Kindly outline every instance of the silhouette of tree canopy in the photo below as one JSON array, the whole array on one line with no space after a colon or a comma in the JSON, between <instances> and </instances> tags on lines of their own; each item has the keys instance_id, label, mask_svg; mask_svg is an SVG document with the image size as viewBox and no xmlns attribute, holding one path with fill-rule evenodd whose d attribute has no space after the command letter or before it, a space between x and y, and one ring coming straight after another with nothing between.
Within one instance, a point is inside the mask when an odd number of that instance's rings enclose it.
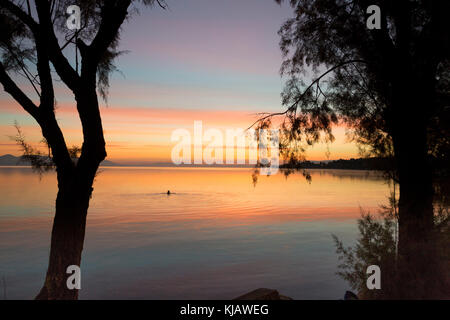
<instances>
[{"instance_id":1,"label":"silhouette of tree canopy","mask_svg":"<svg viewBox=\"0 0 450 320\"><path fill-rule=\"evenodd\" d=\"M447 16L450 11L450 2L443 0L428 1L424 0L289 0L294 15L284 23L279 32L281 50L284 57L280 73L288 78L281 96L285 111L263 115L257 123L266 127L276 115L284 117L281 126L283 134L281 149L292 166L304 160L303 147L323 140L333 142L332 125L345 124L350 131L353 138L367 154L379 157L393 157L394 173L391 177L400 185L399 206L399 251L403 270L410 264L420 261L433 261L433 251L427 251L427 244L432 238L434 216L433 203L436 178L448 180L449 165L450 65L450 20ZM377 5L381 10L381 29L369 29L366 24L368 17L367 10L370 5ZM410 274L410 279L404 283L414 282L415 277L431 277L433 270L425 266L421 274Z\"/></svg>"},{"instance_id":2,"label":"silhouette of tree canopy","mask_svg":"<svg viewBox=\"0 0 450 320\"><path fill-rule=\"evenodd\" d=\"M416 121L416 117L422 119L429 131L434 131L428 144L428 152L441 156L448 153L448 120L450 67L449 56L449 23L445 13L449 8L448 1L363 1L337 0L333 1L291 0L290 4L294 9L294 17L285 22L279 32L281 38L280 45L284 58L280 73L289 77L282 95L282 103L288 108L283 112L267 115L259 120L264 121L276 115L286 115L283 126L290 141L302 140L310 145L320 140L321 136L328 141L334 141L331 129L332 125L343 122L352 129L354 139L364 147L370 147L367 151L376 156L392 156L394 152L392 139L396 132L404 128L403 121ZM369 30L366 26L367 15L366 10L372 3L381 7L382 26L380 30ZM418 106L407 100L412 93L423 97ZM408 89L406 95L401 89ZM308 81L311 76L314 80Z\"/></svg>"},{"instance_id":3,"label":"silhouette of tree canopy","mask_svg":"<svg viewBox=\"0 0 450 320\"><path fill-rule=\"evenodd\" d=\"M28 1L0 0L0 82L7 93L27 112L34 118L41 128L43 136L51 151L51 164L56 166L58 186L58 191L52 235L49 265L45 282L37 298L42 299L77 299L79 290L69 290L66 286L66 268L70 265L80 265L85 229L87 211L92 193L92 186L99 164L106 158L106 151L97 93L106 100L109 83L109 74L115 70L114 59L119 55L118 46L122 24L141 8L147 5L157 5L166 9L164 0L42 0ZM83 141L81 149L68 147L55 115L56 98L54 87L55 81L59 81L71 91L76 101L76 107L82 126ZM78 5L81 10L81 29L72 31L66 27L67 9L70 5ZM38 164L43 158L33 152L25 142L19 131L18 141L24 149L25 156L31 157ZM26 92L26 84L31 86L33 94ZM78 161L72 161L79 155ZM20 78L25 78L25 85Z\"/></svg>"}]
</instances>

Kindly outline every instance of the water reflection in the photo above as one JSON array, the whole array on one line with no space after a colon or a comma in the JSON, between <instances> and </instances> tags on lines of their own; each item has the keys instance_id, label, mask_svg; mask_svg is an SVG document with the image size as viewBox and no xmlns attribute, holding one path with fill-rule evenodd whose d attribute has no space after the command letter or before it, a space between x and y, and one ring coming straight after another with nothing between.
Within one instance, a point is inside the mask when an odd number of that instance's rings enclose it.
<instances>
[{"instance_id":1,"label":"water reflection","mask_svg":"<svg viewBox=\"0 0 450 320\"><path fill-rule=\"evenodd\" d=\"M255 189L251 183L250 169L217 168L104 168L97 177L88 218L82 264L82 282L81 299L231 299L260 287L274 288L293 299L340 299L347 286L335 273L337 260L330 238L331 233L338 234L346 242L353 242L357 233L355 223L359 215L359 205L373 210L389 196L389 189L382 179L351 178L340 178L341 171L312 171L313 183L307 184L302 176L292 176L287 181L282 174L261 178ZM0 239L0 275L6 278L8 299L32 299L41 287L47 265L50 236L56 190L56 177L52 174L44 175L41 180L28 169L0 169ZM175 193L167 197L166 190Z\"/></svg>"},{"instance_id":2,"label":"water reflection","mask_svg":"<svg viewBox=\"0 0 450 320\"><path fill-rule=\"evenodd\" d=\"M269 177L261 176L256 187L251 184L251 173L248 169L136 168L104 168L97 178L88 219L86 239L82 263L84 289L80 293L80 299L230 299L260 287L274 288L293 299L340 299L349 286L336 275L337 259L329 234L337 234L344 244L353 243L360 238L353 252L355 263L348 263L343 250L340 254L348 267L340 270L354 286L353 290L362 298L378 298L405 297L397 289L417 291L432 295L423 289L412 290L398 286L398 259L395 254L398 247L398 224L393 204L383 209L385 214L380 221L364 216L359 223L359 235L355 226L360 215L360 207L373 213L389 197L389 188L381 175L374 172L335 170L311 170L312 184L307 183L302 176L291 176L286 180L283 174ZM47 264L56 183L54 174L45 175L41 180L28 169L0 169L0 190L3 196L0 201L0 276L6 279L8 298L32 298L40 287ZM364 291L366 277L365 268L369 264L380 264L382 272L382 291ZM444 232L438 233L436 248L448 248L448 212L444 210L436 222ZM438 262L448 261L448 251L442 250L447 256L439 257ZM443 273L434 265L431 270L438 275ZM423 277L427 286L431 277ZM167 189L174 193L167 197ZM442 193L448 195L443 186ZM417 284L416 280L407 283Z\"/></svg>"},{"instance_id":3,"label":"water reflection","mask_svg":"<svg viewBox=\"0 0 450 320\"><path fill-rule=\"evenodd\" d=\"M354 247L347 247L334 235L334 239L340 262L338 274L345 280L357 294L359 299L450 299L450 244L449 213L448 206L441 199L436 201L434 223L429 237L425 239L409 235L406 241L400 242L399 236L397 205L395 197L391 195L389 206L382 207L377 218L367 212L362 211L362 216L358 221L359 237ZM381 273L381 289L368 289L367 282L368 276L366 268L371 265L376 265L380 267Z\"/></svg>"}]
</instances>

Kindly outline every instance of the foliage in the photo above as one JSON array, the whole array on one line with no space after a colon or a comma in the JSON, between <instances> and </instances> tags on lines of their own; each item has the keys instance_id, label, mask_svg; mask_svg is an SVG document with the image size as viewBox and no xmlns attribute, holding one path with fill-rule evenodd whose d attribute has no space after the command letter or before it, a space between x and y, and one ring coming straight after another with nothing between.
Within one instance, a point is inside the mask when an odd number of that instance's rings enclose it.
<instances>
[{"instance_id":1,"label":"foliage","mask_svg":"<svg viewBox=\"0 0 450 320\"><path fill-rule=\"evenodd\" d=\"M390 196L388 206L381 206L379 219L361 209L361 217L358 221L359 237L354 247L345 247L335 234L333 236L339 261L337 274L349 284L351 288L357 292L359 297L363 299L397 299L406 295L402 291L402 271L398 269L398 256L397 252L398 240L398 215L397 208L398 204L393 194ZM434 267L437 276L442 268L445 275L450 261L450 250L448 246L450 239L450 215L448 207L438 206L434 218L434 235L433 250L437 249L439 265ZM381 272L381 290L368 290L366 284L367 277L366 270L369 265L379 265ZM413 270L414 265L407 266Z\"/></svg>"},{"instance_id":2,"label":"foliage","mask_svg":"<svg viewBox=\"0 0 450 320\"><path fill-rule=\"evenodd\" d=\"M344 123L349 129L348 136L358 144L362 155L381 157L392 157L394 153L392 137L394 131L402 126L394 115L397 111L393 101L398 77L406 77L402 69L395 70L402 62L408 61L411 73L418 77L414 80L429 84L433 93L423 110L413 110L411 116L417 117L421 111L423 119L428 119L428 151L435 157L448 159L449 150L449 137L448 105L450 94L448 19L442 14L448 3L444 1L393 1L381 0L373 2L361 0L289 0L294 12L294 17L287 20L280 29L280 47L284 57L280 73L288 78L281 98L286 111L263 116L260 120L265 121L275 116L283 116L282 131L285 138L285 155L295 163L301 158L305 148L297 145L299 141L306 147L320 141L330 142L334 140L332 126ZM382 9L382 30L370 30L366 27L367 7L377 3ZM440 163L448 166L449 161ZM284 0L276 0L279 4ZM390 178L396 177L390 173Z\"/></svg>"},{"instance_id":3,"label":"foliage","mask_svg":"<svg viewBox=\"0 0 450 320\"><path fill-rule=\"evenodd\" d=\"M60 47L67 52L67 47L72 46L74 50L75 61L74 62L76 71L79 72L79 54L83 47L91 44L97 33L103 18L106 13L107 3L115 3L115 6L120 6L120 1L114 0L51 0L51 17L57 37L66 41ZM0 49L1 61L6 70L14 71L31 83L38 95L40 95L39 89L40 83L37 73L37 62L35 40L32 33L23 22L4 7L0 5L0 28L2 32L0 36ZM100 59L97 69L97 82L98 92L105 102L107 101L110 74L117 70L114 61L117 57L126 52L117 50L120 34L118 33ZM68 15L66 11L70 5L78 5L81 10L81 30L71 30L66 27L66 23ZM156 4L165 9L168 7L163 0L136 0L129 12L136 13L140 5L154 6ZM33 1L8 1L15 4L31 17L36 18Z\"/></svg>"},{"instance_id":4,"label":"foliage","mask_svg":"<svg viewBox=\"0 0 450 320\"><path fill-rule=\"evenodd\" d=\"M22 151L21 161L26 163L30 163L33 170L41 175L46 172L53 170L55 166L51 156L51 153L45 154L39 150L36 149L26 142L25 137L22 132L18 124L16 122L15 127L17 131L17 135L11 138L21 147Z\"/></svg>"},{"instance_id":5,"label":"foliage","mask_svg":"<svg viewBox=\"0 0 450 320\"><path fill-rule=\"evenodd\" d=\"M21 147L22 153L21 158L21 162L31 164L32 169L36 172L41 176L44 173L51 171L56 168L56 167L51 150L51 146L50 146L45 138L40 141L44 143L48 150L46 154L38 149L37 149L27 142L25 137L20 127L16 121L15 126L17 133L15 136L9 137L13 140ZM78 158L81 153L81 147L74 145L68 149L69 155L75 164Z\"/></svg>"},{"instance_id":6,"label":"foliage","mask_svg":"<svg viewBox=\"0 0 450 320\"><path fill-rule=\"evenodd\" d=\"M366 272L367 267L371 265L378 265L383 272L382 283L382 287L385 294L385 287L390 285L384 280L387 274L392 273L395 262L396 244L394 236L396 225L395 221L391 217L385 216L382 221L378 221L369 213L362 212L362 216L358 221L358 227L360 235L354 248L351 247L345 248L342 242L333 234L336 247L336 252L341 262L337 274L347 281L352 288L357 291L360 297L369 298L380 298L376 295L381 292L377 290L368 290L366 284L367 275Z\"/></svg>"}]
</instances>

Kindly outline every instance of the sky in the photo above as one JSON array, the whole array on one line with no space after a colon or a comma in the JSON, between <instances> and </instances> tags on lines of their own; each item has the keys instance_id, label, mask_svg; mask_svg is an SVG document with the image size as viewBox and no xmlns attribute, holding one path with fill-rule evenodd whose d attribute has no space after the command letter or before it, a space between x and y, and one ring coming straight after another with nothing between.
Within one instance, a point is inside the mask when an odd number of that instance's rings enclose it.
<instances>
[{"instance_id":1,"label":"sky","mask_svg":"<svg viewBox=\"0 0 450 320\"><path fill-rule=\"evenodd\" d=\"M284 80L279 73L282 59L277 32L284 21L292 15L292 9L286 4L280 6L271 0L167 0L170 9L152 8L141 8L139 13L125 23L122 30L120 50L126 51L115 61L119 71L112 74L108 104L102 102L101 111L109 160L119 163L146 164L171 161L171 151L176 143L170 140L173 130L184 128L193 133L194 120L202 120L204 130L213 127L224 132L228 128L246 128L253 123L258 112L278 112L283 110L280 96ZM1 89L0 96L0 154L20 155L20 148L8 137L15 134L14 121L18 122L27 140L31 143L38 143L42 138L38 124ZM81 127L75 108L73 95L56 81L57 107L57 117L69 145L82 145ZM343 126L333 129L337 140L331 145L320 144L306 152L308 160L320 160L359 157L356 146L348 142ZM26 92L32 94L29 86L21 79L14 77Z\"/></svg>"}]
</instances>

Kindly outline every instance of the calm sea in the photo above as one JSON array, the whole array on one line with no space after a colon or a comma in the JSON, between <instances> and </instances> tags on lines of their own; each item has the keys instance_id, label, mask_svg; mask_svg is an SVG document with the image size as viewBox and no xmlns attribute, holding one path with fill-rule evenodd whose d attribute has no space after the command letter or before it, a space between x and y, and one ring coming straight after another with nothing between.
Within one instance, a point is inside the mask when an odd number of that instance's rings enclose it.
<instances>
[{"instance_id":1,"label":"calm sea","mask_svg":"<svg viewBox=\"0 0 450 320\"><path fill-rule=\"evenodd\" d=\"M331 235L335 234L347 245L353 245L358 237L356 222L362 208L375 213L379 206L387 203L389 187L380 176L373 172L333 170L311 170L312 182L308 183L301 175L260 177L255 187L252 182L251 170L240 168L101 168L94 185L94 192L89 211L83 256L80 299L230 299L261 287L277 289L280 293L296 299L342 299L348 285L336 275L338 261ZM28 168L0 168L0 299L31 299L37 294L44 280L48 259L50 235L56 192L56 177L54 173L44 175L41 179Z\"/></svg>"}]
</instances>

